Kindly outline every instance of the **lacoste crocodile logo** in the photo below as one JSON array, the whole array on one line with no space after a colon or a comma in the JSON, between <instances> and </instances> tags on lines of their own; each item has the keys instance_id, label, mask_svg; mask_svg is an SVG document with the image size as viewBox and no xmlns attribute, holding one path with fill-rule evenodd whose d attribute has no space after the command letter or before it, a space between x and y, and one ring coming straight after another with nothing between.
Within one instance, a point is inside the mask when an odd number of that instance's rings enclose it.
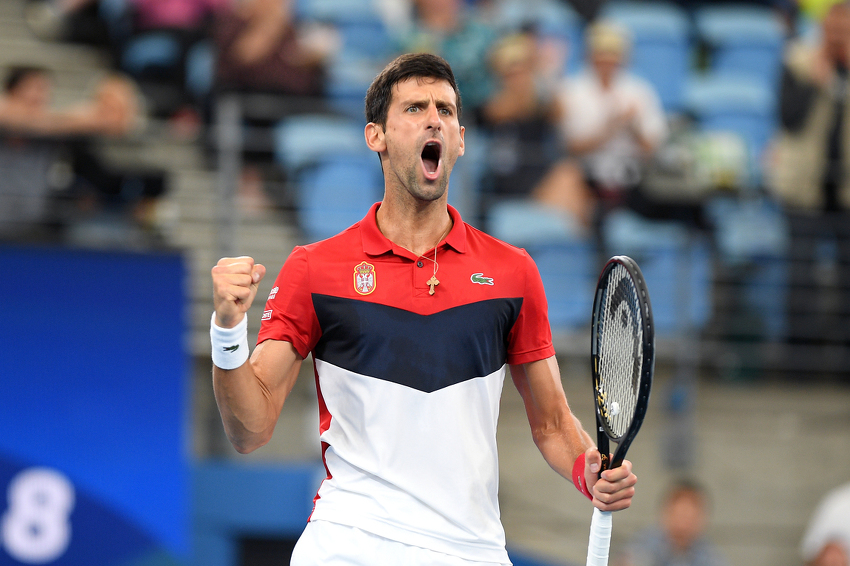
<instances>
[{"instance_id":1,"label":"lacoste crocodile logo","mask_svg":"<svg viewBox=\"0 0 850 566\"><path fill-rule=\"evenodd\" d=\"M476 283L482 285L490 285L490 286L494 285L494 280L490 277L484 277L482 272L472 274L470 278L471 282Z\"/></svg>"},{"instance_id":2,"label":"lacoste crocodile logo","mask_svg":"<svg viewBox=\"0 0 850 566\"><path fill-rule=\"evenodd\" d=\"M240 344L236 344L228 347L222 347L223 351L232 353L238 350Z\"/></svg>"}]
</instances>

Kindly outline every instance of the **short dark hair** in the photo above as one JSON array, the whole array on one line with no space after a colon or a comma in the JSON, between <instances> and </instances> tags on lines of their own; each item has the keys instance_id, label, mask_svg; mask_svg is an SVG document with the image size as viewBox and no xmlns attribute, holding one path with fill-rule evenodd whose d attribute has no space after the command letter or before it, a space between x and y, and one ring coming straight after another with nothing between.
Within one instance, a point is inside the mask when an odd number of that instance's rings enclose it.
<instances>
[{"instance_id":1,"label":"short dark hair","mask_svg":"<svg viewBox=\"0 0 850 566\"><path fill-rule=\"evenodd\" d=\"M8 94L14 90L27 78L33 75L48 75L49 73L46 68L35 66L28 66L20 65L18 66L14 66L9 69L6 75L3 86L4 92Z\"/></svg>"},{"instance_id":2,"label":"short dark hair","mask_svg":"<svg viewBox=\"0 0 850 566\"><path fill-rule=\"evenodd\" d=\"M707 508L712 504L708 493L705 487L694 478L684 477L673 482L667 489L663 499L663 504L666 505L684 496L692 497L698 499L703 506Z\"/></svg>"},{"instance_id":3,"label":"short dark hair","mask_svg":"<svg viewBox=\"0 0 850 566\"><path fill-rule=\"evenodd\" d=\"M414 53L401 55L388 64L374 80L367 91L365 101L365 113L367 121L385 127L388 116L393 87L398 83L413 78L443 80L449 83L455 93L458 119L461 115L461 96L452 70L447 61L436 55L425 53Z\"/></svg>"}]
</instances>

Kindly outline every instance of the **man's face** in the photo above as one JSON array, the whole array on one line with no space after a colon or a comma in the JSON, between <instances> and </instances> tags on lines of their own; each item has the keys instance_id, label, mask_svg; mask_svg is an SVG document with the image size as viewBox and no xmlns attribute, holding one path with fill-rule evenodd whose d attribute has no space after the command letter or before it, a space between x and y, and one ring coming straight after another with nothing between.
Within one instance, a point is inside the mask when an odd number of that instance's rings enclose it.
<instances>
[{"instance_id":1,"label":"man's face","mask_svg":"<svg viewBox=\"0 0 850 566\"><path fill-rule=\"evenodd\" d=\"M623 56L619 53L611 51L600 51L592 54L591 61L596 73L600 80L607 83L620 70L623 60Z\"/></svg>"},{"instance_id":2,"label":"man's face","mask_svg":"<svg viewBox=\"0 0 850 566\"><path fill-rule=\"evenodd\" d=\"M702 534L706 527L707 519L704 503L700 497L694 494L678 494L666 507L662 516L663 523L674 546L679 551L687 550Z\"/></svg>"},{"instance_id":3,"label":"man's face","mask_svg":"<svg viewBox=\"0 0 850 566\"><path fill-rule=\"evenodd\" d=\"M442 80L426 78L412 78L395 85L387 116L386 129L382 133L382 145L377 150L384 154L383 164L387 189L405 191L419 201L432 201L444 196L448 187L450 173L457 159L464 151L464 128L459 125L455 93L450 84Z\"/></svg>"}]
</instances>

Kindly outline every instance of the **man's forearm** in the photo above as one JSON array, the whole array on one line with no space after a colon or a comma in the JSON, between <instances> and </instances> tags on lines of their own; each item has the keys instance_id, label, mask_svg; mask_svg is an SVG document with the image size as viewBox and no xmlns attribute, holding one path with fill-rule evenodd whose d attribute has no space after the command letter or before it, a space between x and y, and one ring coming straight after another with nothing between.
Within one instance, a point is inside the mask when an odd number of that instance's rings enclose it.
<instances>
[{"instance_id":1,"label":"man's forearm","mask_svg":"<svg viewBox=\"0 0 850 566\"><path fill-rule=\"evenodd\" d=\"M267 443L271 436L277 416L270 392L261 380L257 378L250 360L238 368L226 371L213 365L213 389L226 434L236 450L242 453L248 453Z\"/></svg>"}]
</instances>

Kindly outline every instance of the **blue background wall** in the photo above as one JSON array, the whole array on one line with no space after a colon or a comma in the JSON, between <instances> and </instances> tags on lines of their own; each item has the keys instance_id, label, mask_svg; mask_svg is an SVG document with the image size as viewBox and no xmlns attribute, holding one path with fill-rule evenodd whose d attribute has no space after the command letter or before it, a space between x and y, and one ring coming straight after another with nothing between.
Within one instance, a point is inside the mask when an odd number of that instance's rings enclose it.
<instances>
[{"instance_id":1,"label":"blue background wall","mask_svg":"<svg viewBox=\"0 0 850 566\"><path fill-rule=\"evenodd\" d=\"M19 521L31 521L20 545L36 549L57 531L70 528L70 543L47 563L61 565L105 566L186 561L189 555L189 477L187 453L187 360L184 350L184 266L180 255L108 253L0 246L0 309L4 321L0 326L0 407L0 494L6 494L11 481L23 471L42 466L71 482L74 499L69 514L57 507L48 488L12 493L0 501L0 565L29 563L11 539Z\"/></svg>"}]
</instances>

